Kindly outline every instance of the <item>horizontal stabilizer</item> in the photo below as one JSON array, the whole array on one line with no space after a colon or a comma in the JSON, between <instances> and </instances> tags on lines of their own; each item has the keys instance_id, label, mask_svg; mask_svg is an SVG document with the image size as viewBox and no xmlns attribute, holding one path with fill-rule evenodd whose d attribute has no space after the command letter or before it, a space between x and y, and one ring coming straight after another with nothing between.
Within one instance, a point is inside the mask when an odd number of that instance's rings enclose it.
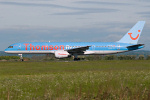
<instances>
[{"instance_id":1,"label":"horizontal stabilizer","mask_svg":"<svg viewBox=\"0 0 150 100\"><path fill-rule=\"evenodd\" d=\"M133 45L126 47L128 48L132 48L142 46L144 46L144 44L135 44L137 45Z\"/></svg>"}]
</instances>

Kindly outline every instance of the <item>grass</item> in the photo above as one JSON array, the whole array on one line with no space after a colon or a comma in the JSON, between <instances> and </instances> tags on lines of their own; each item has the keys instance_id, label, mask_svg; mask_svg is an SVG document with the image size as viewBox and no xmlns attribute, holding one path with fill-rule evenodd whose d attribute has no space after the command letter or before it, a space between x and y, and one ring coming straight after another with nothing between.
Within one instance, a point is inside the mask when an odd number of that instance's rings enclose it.
<instances>
[{"instance_id":1,"label":"grass","mask_svg":"<svg viewBox=\"0 0 150 100\"><path fill-rule=\"evenodd\" d=\"M125 99L131 100L135 99L137 100L146 99L150 99L150 61L146 60L122 60L124 61L115 60L111 61L104 60L100 61L94 61L72 62L0 62L0 100L55 100L53 99L60 100L97 100L101 99L104 100L108 99L115 100L127 100Z\"/></svg>"}]
</instances>

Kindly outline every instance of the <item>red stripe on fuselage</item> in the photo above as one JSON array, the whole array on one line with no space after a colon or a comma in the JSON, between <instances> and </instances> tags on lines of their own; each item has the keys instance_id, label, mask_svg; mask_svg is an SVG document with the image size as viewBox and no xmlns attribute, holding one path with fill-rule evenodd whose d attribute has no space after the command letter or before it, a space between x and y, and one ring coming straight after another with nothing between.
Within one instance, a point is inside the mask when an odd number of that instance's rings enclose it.
<instances>
[{"instance_id":1,"label":"red stripe on fuselage","mask_svg":"<svg viewBox=\"0 0 150 100\"><path fill-rule=\"evenodd\" d=\"M58 53L60 55L66 55L68 54L64 54Z\"/></svg>"}]
</instances>

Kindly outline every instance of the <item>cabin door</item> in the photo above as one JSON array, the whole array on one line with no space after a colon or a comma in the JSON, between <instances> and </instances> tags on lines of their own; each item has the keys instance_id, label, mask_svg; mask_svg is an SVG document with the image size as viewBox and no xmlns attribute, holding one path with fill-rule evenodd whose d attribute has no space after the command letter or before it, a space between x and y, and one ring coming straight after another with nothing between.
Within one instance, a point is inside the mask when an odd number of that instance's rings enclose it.
<instances>
[{"instance_id":1,"label":"cabin door","mask_svg":"<svg viewBox=\"0 0 150 100\"><path fill-rule=\"evenodd\" d=\"M20 42L18 50L21 50L21 44Z\"/></svg>"},{"instance_id":2,"label":"cabin door","mask_svg":"<svg viewBox=\"0 0 150 100\"><path fill-rule=\"evenodd\" d=\"M120 45L121 44L117 45L117 50L120 50Z\"/></svg>"},{"instance_id":3,"label":"cabin door","mask_svg":"<svg viewBox=\"0 0 150 100\"><path fill-rule=\"evenodd\" d=\"M95 50L95 45L92 45L92 50Z\"/></svg>"}]
</instances>

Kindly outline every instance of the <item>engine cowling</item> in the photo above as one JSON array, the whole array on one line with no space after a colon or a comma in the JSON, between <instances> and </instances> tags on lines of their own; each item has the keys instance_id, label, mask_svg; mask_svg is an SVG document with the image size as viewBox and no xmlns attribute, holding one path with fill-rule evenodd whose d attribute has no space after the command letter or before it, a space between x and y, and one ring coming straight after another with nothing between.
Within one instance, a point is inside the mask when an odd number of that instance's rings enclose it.
<instances>
[{"instance_id":1,"label":"engine cowling","mask_svg":"<svg viewBox=\"0 0 150 100\"><path fill-rule=\"evenodd\" d=\"M55 57L58 58L66 58L71 56L67 51L61 50L63 51L55 51Z\"/></svg>"}]
</instances>

